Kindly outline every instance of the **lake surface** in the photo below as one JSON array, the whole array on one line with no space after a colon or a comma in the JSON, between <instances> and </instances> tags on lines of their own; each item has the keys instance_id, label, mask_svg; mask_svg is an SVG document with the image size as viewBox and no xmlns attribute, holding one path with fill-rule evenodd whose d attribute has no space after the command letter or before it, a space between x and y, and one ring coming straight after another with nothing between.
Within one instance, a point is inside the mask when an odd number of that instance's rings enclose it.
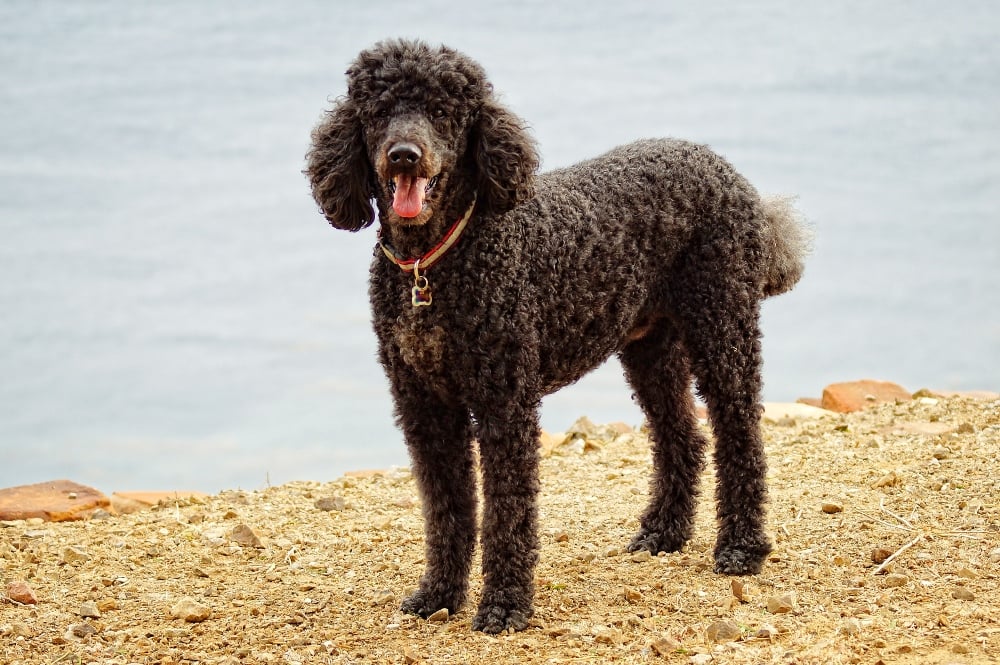
<instances>
[{"instance_id":1,"label":"lake surface","mask_svg":"<svg viewBox=\"0 0 1000 665\"><path fill-rule=\"evenodd\" d=\"M407 464L369 326L366 279L375 229L353 234L331 230L316 211L301 171L311 129L330 100L344 92L343 70L359 50L386 36L418 37L463 49L483 64L506 103L531 123L547 168L563 166L641 136L677 136L708 143L726 156L764 192L794 193L817 233L816 250L799 287L764 305L765 398L774 401L818 394L827 382L868 377L892 379L911 389L999 389L1000 375L1000 12L995 2L726 3L568 2L457 3L431 2L139 3L120 0L80 3L6 0L0 14L0 487L66 477L109 491L140 488L252 489L296 479L332 480L346 470ZM641 418L614 362L544 402L543 427L561 430L579 416L638 423Z\"/></svg>"}]
</instances>

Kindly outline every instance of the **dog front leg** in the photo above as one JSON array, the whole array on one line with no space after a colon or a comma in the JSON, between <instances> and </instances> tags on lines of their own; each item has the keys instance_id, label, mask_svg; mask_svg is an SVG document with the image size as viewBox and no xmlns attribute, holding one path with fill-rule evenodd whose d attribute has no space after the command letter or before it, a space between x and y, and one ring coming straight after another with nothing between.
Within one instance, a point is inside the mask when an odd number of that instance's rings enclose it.
<instances>
[{"instance_id":1,"label":"dog front leg","mask_svg":"<svg viewBox=\"0 0 1000 665\"><path fill-rule=\"evenodd\" d=\"M481 471L483 480L484 507L482 521L482 563L484 579L483 595L472 625L474 629L493 634L526 628L533 613L534 573L538 558L537 515L537 497L539 490L538 465L538 417L535 411L519 412L520 407L511 407L480 420L479 434Z\"/></svg>"},{"instance_id":2,"label":"dog front leg","mask_svg":"<svg viewBox=\"0 0 1000 665\"><path fill-rule=\"evenodd\" d=\"M398 398L397 408L411 458L411 468L420 494L425 525L425 569L416 592L404 600L401 607L402 611L426 618L444 607L452 614L462 606L466 596L476 531L476 495L470 417L466 411L448 406L427 394L423 394L417 399Z\"/></svg>"}]
</instances>

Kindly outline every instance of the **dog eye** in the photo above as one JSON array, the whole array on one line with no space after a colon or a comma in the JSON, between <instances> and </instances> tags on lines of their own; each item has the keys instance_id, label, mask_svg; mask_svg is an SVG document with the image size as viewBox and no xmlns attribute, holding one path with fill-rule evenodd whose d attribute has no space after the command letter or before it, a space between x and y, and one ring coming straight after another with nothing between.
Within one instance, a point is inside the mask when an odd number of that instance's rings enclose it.
<instances>
[{"instance_id":1,"label":"dog eye","mask_svg":"<svg viewBox=\"0 0 1000 665\"><path fill-rule=\"evenodd\" d=\"M447 112L442 108L437 108L432 111L432 117L436 119L441 119L445 117Z\"/></svg>"}]
</instances>

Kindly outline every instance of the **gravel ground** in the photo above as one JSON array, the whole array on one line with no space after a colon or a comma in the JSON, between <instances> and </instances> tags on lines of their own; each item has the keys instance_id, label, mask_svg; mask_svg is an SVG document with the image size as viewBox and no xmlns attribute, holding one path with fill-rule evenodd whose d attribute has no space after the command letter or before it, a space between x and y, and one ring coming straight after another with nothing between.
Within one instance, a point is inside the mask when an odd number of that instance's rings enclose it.
<instances>
[{"instance_id":1,"label":"gravel ground","mask_svg":"<svg viewBox=\"0 0 1000 665\"><path fill-rule=\"evenodd\" d=\"M128 515L58 525L34 520L0 523L0 571L7 593L0 601L0 662L13 664L352 663L1000 663L1000 607L997 583L1000 558L1000 402L928 398L881 406L851 415L765 423L771 493L769 526L777 546L761 575L732 579L711 573L713 526L710 469L705 472L696 536L681 553L650 557L623 552L646 498L649 455L645 434L622 427L585 428L586 438L547 437L543 449L542 548L533 625L522 633L492 637L470 631L470 622L481 581L474 575L470 606L453 616L424 621L399 613L399 602L416 585L423 563L420 505L410 473L403 469L318 483L298 482L254 492L234 491Z\"/></svg>"}]
</instances>

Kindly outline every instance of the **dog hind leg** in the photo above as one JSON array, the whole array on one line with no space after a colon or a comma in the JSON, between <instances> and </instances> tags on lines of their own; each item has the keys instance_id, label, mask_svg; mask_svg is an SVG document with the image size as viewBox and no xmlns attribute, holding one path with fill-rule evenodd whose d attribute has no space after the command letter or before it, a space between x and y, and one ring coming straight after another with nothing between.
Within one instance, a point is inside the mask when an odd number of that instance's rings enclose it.
<instances>
[{"instance_id":1,"label":"dog hind leg","mask_svg":"<svg viewBox=\"0 0 1000 665\"><path fill-rule=\"evenodd\" d=\"M628 381L634 391L634 397L644 411L650 428L653 447L653 472L650 484L650 500L640 520L640 529L628 546L629 551L647 550L651 553L678 551L692 535L700 472L704 465L705 437L698 431L691 392L691 375L685 351L674 330L666 320L661 320L646 336L626 346L619 355Z\"/></svg>"},{"instance_id":2,"label":"dog hind leg","mask_svg":"<svg viewBox=\"0 0 1000 665\"><path fill-rule=\"evenodd\" d=\"M758 322L759 303L738 285L725 285L692 300L685 314L685 345L689 350L699 394L705 399L715 438L714 461L716 469L716 506L718 533L714 555L716 572L733 575L756 574L772 548L764 527L766 515L766 461L759 425L761 410L761 354ZM711 279L706 275L701 283L708 284Z\"/></svg>"}]
</instances>

